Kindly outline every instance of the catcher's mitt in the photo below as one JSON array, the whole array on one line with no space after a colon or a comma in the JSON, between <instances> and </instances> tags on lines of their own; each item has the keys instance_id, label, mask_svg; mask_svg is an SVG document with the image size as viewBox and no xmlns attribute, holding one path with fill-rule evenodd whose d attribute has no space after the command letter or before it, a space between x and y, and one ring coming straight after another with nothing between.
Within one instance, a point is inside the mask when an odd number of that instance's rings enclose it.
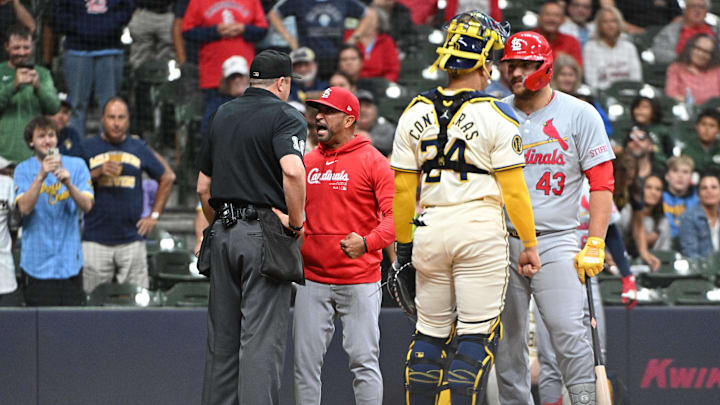
<instances>
[{"instance_id":1,"label":"catcher's mitt","mask_svg":"<svg viewBox=\"0 0 720 405\"><path fill-rule=\"evenodd\" d=\"M411 261L399 267L395 261L389 273L387 283L388 291L406 315L416 321L417 312L414 300L416 295L415 282L415 275L416 271Z\"/></svg>"}]
</instances>

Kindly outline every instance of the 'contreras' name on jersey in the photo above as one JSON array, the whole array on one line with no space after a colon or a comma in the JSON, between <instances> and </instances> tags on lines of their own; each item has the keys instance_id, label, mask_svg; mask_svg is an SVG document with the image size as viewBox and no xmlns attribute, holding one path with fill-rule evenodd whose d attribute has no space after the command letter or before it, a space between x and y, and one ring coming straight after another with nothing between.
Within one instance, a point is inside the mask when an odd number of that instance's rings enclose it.
<instances>
[{"instance_id":1,"label":"'contreras' name on jersey","mask_svg":"<svg viewBox=\"0 0 720 405\"><path fill-rule=\"evenodd\" d=\"M322 174L318 168L314 168L308 173L307 180L308 184L320 184L320 182L327 182L331 181L346 182L349 180L346 171L344 170L336 173L331 170L327 170Z\"/></svg>"},{"instance_id":2,"label":"'contreras' name on jersey","mask_svg":"<svg viewBox=\"0 0 720 405\"><path fill-rule=\"evenodd\" d=\"M467 115L461 112L460 114L453 124L454 127L460 128L466 141L471 141L474 137L479 135L479 130L468 131L474 127L474 122L470 120L469 122L464 122ZM434 119L430 113L425 115L419 120L415 121L412 128L408 134L415 139L419 140L425 130L434 124ZM442 117L446 119L450 117Z\"/></svg>"}]
</instances>

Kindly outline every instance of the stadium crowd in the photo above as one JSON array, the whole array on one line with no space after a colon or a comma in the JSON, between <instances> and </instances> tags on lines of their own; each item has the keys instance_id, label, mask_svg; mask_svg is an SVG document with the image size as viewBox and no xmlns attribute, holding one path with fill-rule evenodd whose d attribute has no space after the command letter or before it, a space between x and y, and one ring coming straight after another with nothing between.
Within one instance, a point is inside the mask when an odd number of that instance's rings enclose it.
<instances>
[{"instance_id":1,"label":"stadium crowd","mask_svg":"<svg viewBox=\"0 0 720 405\"><path fill-rule=\"evenodd\" d=\"M410 98L419 91L443 84L445 79L428 71L437 43L433 35L451 16L470 8L511 22L514 31L531 28L547 37L555 56L553 88L576 96L592 104L601 113L615 152L615 203L629 256L657 271L662 261L652 252L674 250L691 259L704 259L720 249L720 186L717 175L720 162L720 49L718 45L718 17L711 13L710 0L627 2L580 0L545 2L538 0L482 1L337 0L318 6L310 0L238 0L224 3L213 0L53 0L30 7L19 0L0 1L0 24L3 40L0 69L0 167L3 187L0 226L0 305L17 305L25 301L27 305L83 304L82 296L104 281L130 281L149 288L144 237L154 229L173 188L186 188L196 172L192 145L198 145L216 108L243 93L248 86L249 68L255 54L266 48L289 51L294 71L303 78L292 81L290 103L306 115L308 130L308 151L317 145L314 109L304 104L330 86L343 86L357 95L361 111L357 129L387 158L391 155L396 121ZM500 98L510 95L503 64L496 64L489 93ZM37 299L37 284L52 300ZM393 253L387 248L385 266ZM175 92L163 98L168 87Z\"/></svg>"}]
</instances>

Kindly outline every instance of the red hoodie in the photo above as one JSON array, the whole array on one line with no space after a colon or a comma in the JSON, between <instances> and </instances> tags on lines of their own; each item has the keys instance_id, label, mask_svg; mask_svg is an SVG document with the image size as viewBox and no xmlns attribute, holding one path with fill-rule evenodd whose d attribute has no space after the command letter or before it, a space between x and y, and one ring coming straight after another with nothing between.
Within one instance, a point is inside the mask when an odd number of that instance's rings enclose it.
<instances>
[{"instance_id":1,"label":"red hoodie","mask_svg":"<svg viewBox=\"0 0 720 405\"><path fill-rule=\"evenodd\" d=\"M305 239L302 248L306 278L312 281L329 284L356 284L377 282L381 279L380 264L383 248L393 242L395 237L392 214L392 203L394 192L394 179L388 160L372 146L368 137L356 136L338 149L327 149L321 144L304 157L307 175ZM340 241L352 232L364 236L369 252L356 259L349 259L340 248Z\"/></svg>"}]
</instances>

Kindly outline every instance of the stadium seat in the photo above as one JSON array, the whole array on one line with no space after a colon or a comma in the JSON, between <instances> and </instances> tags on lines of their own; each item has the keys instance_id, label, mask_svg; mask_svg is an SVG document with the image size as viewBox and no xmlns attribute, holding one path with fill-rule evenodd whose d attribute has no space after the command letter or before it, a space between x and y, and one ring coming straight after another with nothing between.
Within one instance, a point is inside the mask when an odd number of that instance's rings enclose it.
<instances>
[{"instance_id":1,"label":"stadium seat","mask_svg":"<svg viewBox=\"0 0 720 405\"><path fill-rule=\"evenodd\" d=\"M599 285L603 304L605 305L612 306L623 305L621 297L622 291L622 281L618 278L611 279L599 280Z\"/></svg>"},{"instance_id":2,"label":"stadium seat","mask_svg":"<svg viewBox=\"0 0 720 405\"><path fill-rule=\"evenodd\" d=\"M646 287L653 288L666 288L673 282L677 280L692 279L702 279L703 276L699 269L691 267L692 261L683 259L668 263L664 262L656 272L649 272L640 274L639 277L640 284Z\"/></svg>"},{"instance_id":3,"label":"stadium seat","mask_svg":"<svg viewBox=\"0 0 720 405\"><path fill-rule=\"evenodd\" d=\"M629 106L633 99L639 95L640 91L646 85L643 81L621 80L612 83L610 87L604 91L605 96L614 98L616 100L621 104L625 106Z\"/></svg>"},{"instance_id":4,"label":"stadium seat","mask_svg":"<svg viewBox=\"0 0 720 405\"><path fill-rule=\"evenodd\" d=\"M143 62L134 72L134 78L136 82L151 84L161 84L168 81L169 73L168 63L165 61L150 58Z\"/></svg>"},{"instance_id":5,"label":"stadium seat","mask_svg":"<svg viewBox=\"0 0 720 405\"><path fill-rule=\"evenodd\" d=\"M651 250L651 253L655 256L664 264L669 264L673 263L677 260L682 259L682 255L678 251L670 250Z\"/></svg>"},{"instance_id":6,"label":"stadium seat","mask_svg":"<svg viewBox=\"0 0 720 405\"><path fill-rule=\"evenodd\" d=\"M162 290L165 290L181 282L204 282L208 279L203 276L194 274L190 272L190 264L192 260L192 252L185 249L177 249L169 251L163 251L157 252L154 256L154 264L155 268L154 281L154 286Z\"/></svg>"},{"instance_id":7,"label":"stadium seat","mask_svg":"<svg viewBox=\"0 0 720 405\"><path fill-rule=\"evenodd\" d=\"M184 282L176 284L169 290L165 294L165 306L174 307L204 307L208 305L210 286L208 282L196 283L186 283Z\"/></svg>"},{"instance_id":8,"label":"stadium seat","mask_svg":"<svg viewBox=\"0 0 720 405\"><path fill-rule=\"evenodd\" d=\"M160 306L162 303L162 298L157 294L149 290L130 283L120 283L108 282L100 285L95 288L89 296L87 306L103 306L126 307L143 307Z\"/></svg>"},{"instance_id":9,"label":"stadium seat","mask_svg":"<svg viewBox=\"0 0 720 405\"><path fill-rule=\"evenodd\" d=\"M720 109L720 97L714 97L707 100L701 105L700 106L698 110L701 111L707 109L713 109L717 110Z\"/></svg>"},{"instance_id":10,"label":"stadium seat","mask_svg":"<svg viewBox=\"0 0 720 405\"><path fill-rule=\"evenodd\" d=\"M668 289L668 294L671 302L675 305L720 305L720 291L714 293L708 294L708 292L715 290L715 286L710 282L706 280L701 280L678 280L673 282Z\"/></svg>"},{"instance_id":11,"label":"stadium seat","mask_svg":"<svg viewBox=\"0 0 720 405\"><path fill-rule=\"evenodd\" d=\"M643 75L644 81L653 86L660 89L665 89L666 74L669 64L659 63L648 63L642 60L642 65Z\"/></svg>"}]
</instances>

